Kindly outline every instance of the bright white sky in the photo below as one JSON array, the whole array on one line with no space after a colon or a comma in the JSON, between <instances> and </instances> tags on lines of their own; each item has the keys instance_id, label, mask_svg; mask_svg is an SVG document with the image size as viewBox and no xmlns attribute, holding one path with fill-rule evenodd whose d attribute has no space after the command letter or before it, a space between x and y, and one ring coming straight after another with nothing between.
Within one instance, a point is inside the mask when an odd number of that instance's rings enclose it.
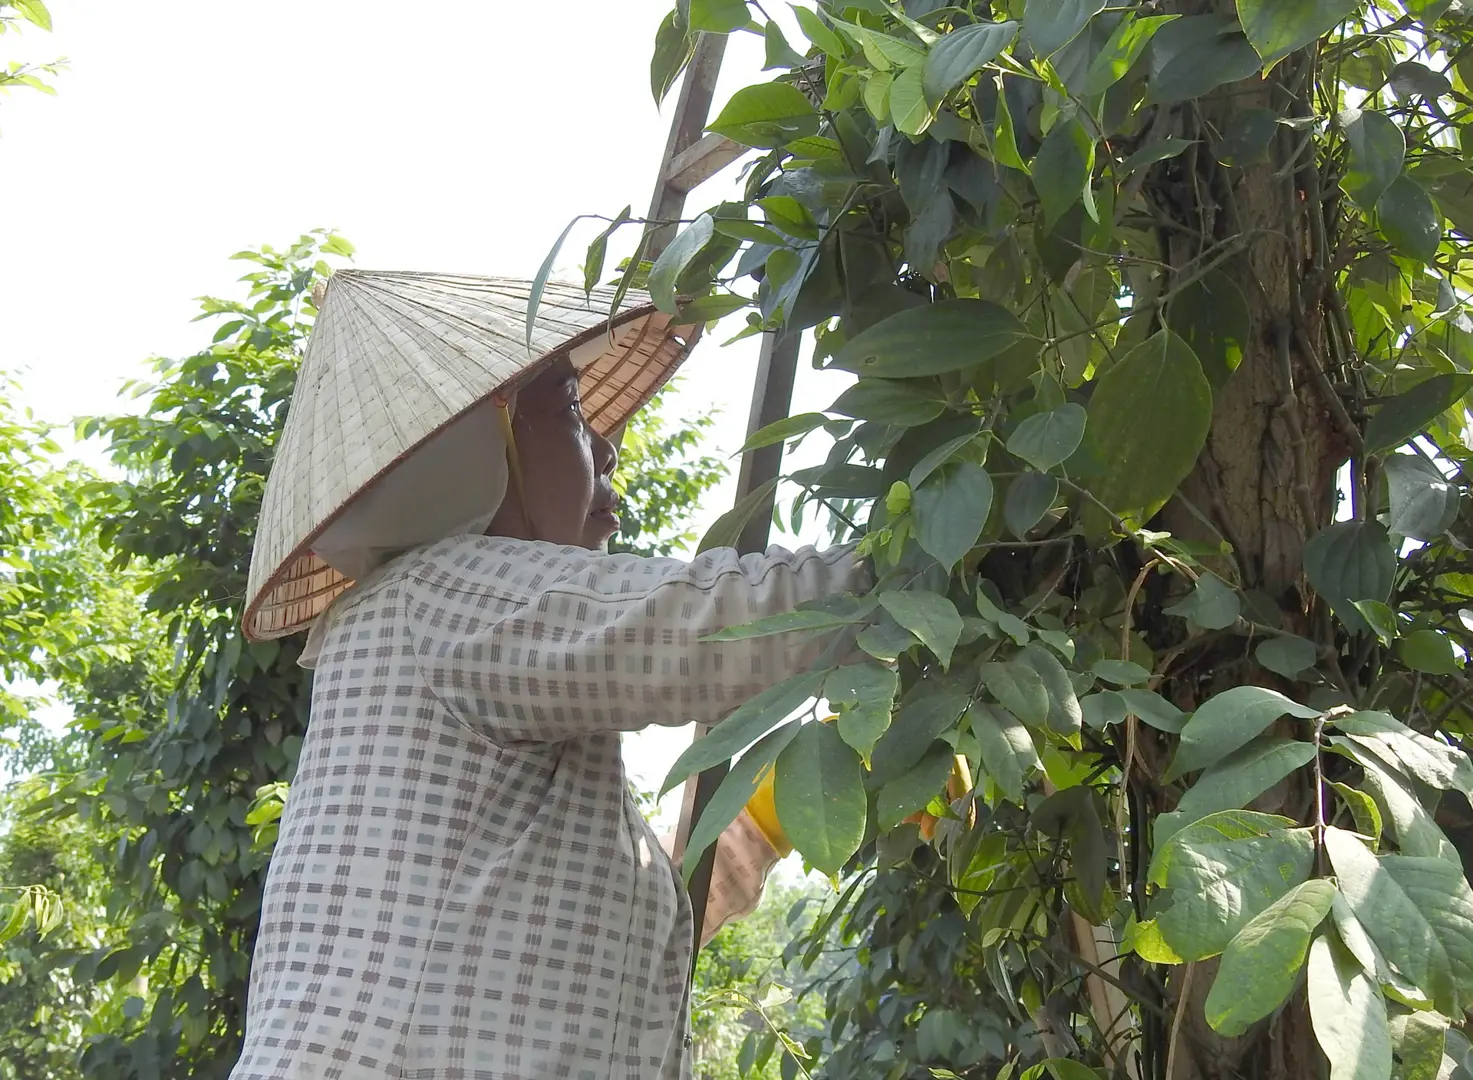
<instances>
[{"instance_id":1,"label":"bright white sky","mask_svg":"<svg viewBox=\"0 0 1473 1080\"><path fill-rule=\"evenodd\" d=\"M108 0L50 0L56 30L0 37L0 61L70 59L53 98L21 91L0 100L0 163L10 180L9 212L0 222L0 369L20 373L24 400L46 421L124 409L116 390L151 355L187 355L208 342L209 328L191 323L200 294L230 295L245 266L226 257L247 245L285 242L316 226L336 228L357 246L359 267L533 276L563 226L576 214L647 208L676 93L657 111L647 75L653 35L672 0L564 0L559 4L422 0L412 5L368 0L162 0L141 7ZM676 413L720 408L713 449L728 455L742 443L756 354L755 340L720 349L736 326L713 333L689 362ZM630 771L654 788L690 735L685 729L640 735L629 744ZM729 45L715 110L735 88L763 79L761 39L737 34ZM794 412L823 407L843 388L801 361ZM597 225L590 223L565 246L559 276L573 277ZM733 181L717 177L691 198L693 211L711 205ZM700 528L731 504L730 482L704 506ZM633 231L610 251L609 265L633 247Z\"/></svg>"}]
</instances>

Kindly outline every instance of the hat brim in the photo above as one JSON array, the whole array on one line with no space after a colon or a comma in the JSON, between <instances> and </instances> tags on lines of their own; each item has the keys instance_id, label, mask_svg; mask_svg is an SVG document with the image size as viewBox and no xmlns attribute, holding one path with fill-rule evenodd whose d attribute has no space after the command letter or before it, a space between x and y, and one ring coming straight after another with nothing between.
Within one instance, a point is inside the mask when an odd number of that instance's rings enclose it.
<instances>
[{"instance_id":1,"label":"hat brim","mask_svg":"<svg viewBox=\"0 0 1473 1080\"><path fill-rule=\"evenodd\" d=\"M701 326L684 323L648 304L622 310L615 318L576 332L497 386L491 387L464 408L447 417L386 464L374 476L325 515L256 586L253 581L243 621L246 638L254 641L280 638L305 629L354 583L312 552L312 544L354 500L426 442L493 393L510 391L534 378L544 366L559 357L591 345L601 337L618 346L605 349L579 369L580 394L588 424L605 436L615 436L635 413L659 391L689 355L701 333Z\"/></svg>"}]
</instances>

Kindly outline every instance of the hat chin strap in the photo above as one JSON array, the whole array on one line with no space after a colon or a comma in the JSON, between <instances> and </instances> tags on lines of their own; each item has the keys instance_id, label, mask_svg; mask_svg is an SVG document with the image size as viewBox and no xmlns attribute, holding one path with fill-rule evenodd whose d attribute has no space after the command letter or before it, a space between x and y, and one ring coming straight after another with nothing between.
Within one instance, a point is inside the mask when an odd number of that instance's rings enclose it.
<instances>
[{"instance_id":1,"label":"hat chin strap","mask_svg":"<svg viewBox=\"0 0 1473 1080\"><path fill-rule=\"evenodd\" d=\"M530 539L536 539L536 530L531 518L517 444L507 398L498 393L492 395L492 399L506 447L506 456L511 482L516 494L522 518Z\"/></svg>"}]
</instances>

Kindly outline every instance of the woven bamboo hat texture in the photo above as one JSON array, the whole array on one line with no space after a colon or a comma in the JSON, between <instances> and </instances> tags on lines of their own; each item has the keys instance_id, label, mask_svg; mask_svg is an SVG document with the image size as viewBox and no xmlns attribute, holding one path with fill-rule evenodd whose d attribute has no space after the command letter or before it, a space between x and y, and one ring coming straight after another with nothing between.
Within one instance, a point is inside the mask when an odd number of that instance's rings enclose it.
<instances>
[{"instance_id":1,"label":"woven bamboo hat texture","mask_svg":"<svg viewBox=\"0 0 1473 1080\"><path fill-rule=\"evenodd\" d=\"M533 283L516 279L341 269L328 279L266 485L251 563L244 626L248 639L279 638L308 627L353 582L313 552L313 542L358 497L436 435L498 390L511 391L554 357L568 354L578 371L585 416L593 428L606 435L616 432L668 379L692 349L700 327L681 324L654 308L646 295L630 290L612 321L608 317L615 290L601 287L587 297L581 286L548 281L541 297L528 350L525 323Z\"/></svg>"}]
</instances>

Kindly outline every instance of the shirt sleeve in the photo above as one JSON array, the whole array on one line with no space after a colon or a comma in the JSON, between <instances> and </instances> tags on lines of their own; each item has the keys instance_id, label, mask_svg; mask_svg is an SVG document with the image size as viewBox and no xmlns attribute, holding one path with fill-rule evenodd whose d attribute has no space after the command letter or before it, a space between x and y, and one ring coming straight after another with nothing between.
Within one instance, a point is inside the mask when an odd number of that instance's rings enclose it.
<instances>
[{"instance_id":1,"label":"shirt sleeve","mask_svg":"<svg viewBox=\"0 0 1473 1080\"><path fill-rule=\"evenodd\" d=\"M730 549L712 550L689 561L599 553L544 544L483 538L469 554L428 560L410 570L405 586L406 611L420 669L431 690L453 714L497 744L558 741L600 731L632 731L654 724L714 723L744 701L808 666L824 643L812 634L791 634L727 642L703 642L704 636L832 594L866 588L870 577L850 548L782 550L743 556Z\"/></svg>"}]
</instances>

